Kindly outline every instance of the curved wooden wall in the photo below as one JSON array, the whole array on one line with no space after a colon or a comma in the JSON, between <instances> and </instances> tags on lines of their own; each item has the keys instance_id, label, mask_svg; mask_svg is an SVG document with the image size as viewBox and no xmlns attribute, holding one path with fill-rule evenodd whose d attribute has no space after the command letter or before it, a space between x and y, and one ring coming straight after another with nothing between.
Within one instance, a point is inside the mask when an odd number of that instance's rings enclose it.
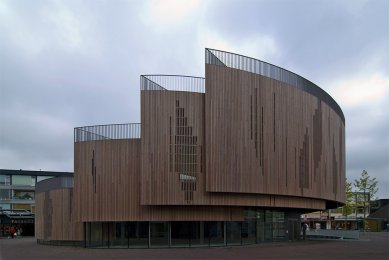
<instances>
[{"instance_id":1,"label":"curved wooden wall","mask_svg":"<svg viewBox=\"0 0 389 260\"><path fill-rule=\"evenodd\" d=\"M140 139L123 139L121 140L89 141L75 143L75 148L74 153L75 159L74 192L74 207L76 220L81 221L114 221L127 220L128 216L142 218L142 212L138 210L140 194L135 190L139 190L140 181L138 175L140 171Z\"/></svg>"},{"instance_id":2,"label":"curved wooden wall","mask_svg":"<svg viewBox=\"0 0 389 260\"><path fill-rule=\"evenodd\" d=\"M204 94L172 91L141 91L141 119L142 123L141 154L141 205L199 205L244 206L278 207L308 209L326 209L326 201L320 198L303 198L296 196L281 196L277 194L263 194L243 192L237 193L231 193L235 190L219 192L208 192L206 185L208 178L208 174L205 170L206 163L211 163L204 140L204 132L208 128L203 123L207 113L204 109ZM189 154L185 151L185 146L180 138L188 141L187 145L194 147ZM223 128L217 131L220 138L227 138ZM189 176L185 180L181 180L182 172ZM185 127L179 124L183 118ZM177 151L176 146L183 149ZM225 154L229 151L219 152ZM192 142L194 137L196 142ZM185 129L182 133L181 128Z\"/></svg>"},{"instance_id":3,"label":"curved wooden wall","mask_svg":"<svg viewBox=\"0 0 389 260\"><path fill-rule=\"evenodd\" d=\"M74 188L74 215L76 220L84 222L98 221L206 221L243 220L243 207L228 207L216 206L212 207L200 206L187 207L177 206L147 206L141 205L141 200L140 139L123 139L121 140L111 140L79 142L75 143L75 165ZM156 188L155 195L160 194Z\"/></svg>"},{"instance_id":4,"label":"curved wooden wall","mask_svg":"<svg viewBox=\"0 0 389 260\"><path fill-rule=\"evenodd\" d=\"M190 205L185 200L185 191L180 190L182 185L172 177L170 181L177 184L178 189L181 193L181 198L177 199L180 203L173 201L166 201L162 204L156 204L142 205L141 200L144 186L141 182L140 157L141 152L139 139L131 140L112 140L79 142L75 144L75 170L73 198L73 214L75 221L83 222L104 221L233 221L244 220L244 206L278 207L308 209L325 209L325 201L316 199L309 199L294 197L248 194L236 194L210 193L205 191L205 175L201 175L199 188L195 193L195 198ZM161 194L165 188L161 185L154 185L154 194Z\"/></svg>"},{"instance_id":5,"label":"curved wooden wall","mask_svg":"<svg viewBox=\"0 0 389 260\"><path fill-rule=\"evenodd\" d=\"M344 203L345 166L345 127L340 117L326 104L316 97L306 92L282 82L256 74L226 67L206 64L205 120L206 174L206 190L210 192L224 192L270 194L293 196L322 199Z\"/></svg>"},{"instance_id":6,"label":"curved wooden wall","mask_svg":"<svg viewBox=\"0 0 389 260\"><path fill-rule=\"evenodd\" d=\"M345 163L345 130L343 121L336 112L318 98L302 90L282 82L252 73L217 65L206 64L206 94L161 90L141 90L141 139L130 139L75 142L74 215L77 221L107 221L242 220L245 207L251 206L280 208L300 210L322 210L344 201Z\"/></svg>"},{"instance_id":7,"label":"curved wooden wall","mask_svg":"<svg viewBox=\"0 0 389 260\"><path fill-rule=\"evenodd\" d=\"M60 189L55 189L43 192L36 193L35 198L36 207L35 218L35 238L43 242L58 241L83 241L83 223L74 221L72 201L73 192L71 188L62 188Z\"/></svg>"}]
</instances>

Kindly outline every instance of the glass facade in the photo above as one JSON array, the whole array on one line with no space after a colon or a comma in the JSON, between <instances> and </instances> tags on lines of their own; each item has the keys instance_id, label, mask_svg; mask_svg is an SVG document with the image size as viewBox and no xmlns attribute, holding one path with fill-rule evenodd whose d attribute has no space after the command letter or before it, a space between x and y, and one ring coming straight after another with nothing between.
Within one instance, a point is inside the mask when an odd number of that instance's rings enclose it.
<instances>
[{"instance_id":1,"label":"glass facade","mask_svg":"<svg viewBox=\"0 0 389 260\"><path fill-rule=\"evenodd\" d=\"M169 222L150 222L149 227L150 225L150 247L169 247Z\"/></svg>"},{"instance_id":2,"label":"glass facade","mask_svg":"<svg viewBox=\"0 0 389 260\"><path fill-rule=\"evenodd\" d=\"M35 200L35 188L37 176L16 174L14 175L10 175L0 174L0 202L2 202L1 208L4 209L25 210L32 211Z\"/></svg>"},{"instance_id":3,"label":"glass facade","mask_svg":"<svg viewBox=\"0 0 389 260\"><path fill-rule=\"evenodd\" d=\"M147 222L130 222L129 221L128 226L129 247L138 248L146 248L148 247L149 227L149 223Z\"/></svg>"},{"instance_id":4,"label":"glass facade","mask_svg":"<svg viewBox=\"0 0 389 260\"><path fill-rule=\"evenodd\" d=\"M31 204L15 204L15 202L12 206L12 209L17 210L26 210L31 211Z\"/></svg>"},{"instance_id":5,"label":"glass facade","mask_svg":"<svg viewBox=\"0 0 389 260\"><path fill-rule=\"evenodd\" d=\"M35 193L35 186L37 182L45 180L51 178L55 177L55 171L52 176L34 175L27 174L23 174L23 171L1 170L2 171L13 172L17 172L17 174L0 174L0 209L9 209L26 210L30 211L34 213ZM41 173L41 171L38 172Z\"/></svg>"},{"instance_id":6,"label":"glass facade","mask_svg":"<svg viewBox=\"0 0 389 260\"><path fill-rule=\"evenodd\" d=\"M0 189L0 200L10 200L11 198L11 190L9 189Z\"/></svg>"},{"instance_id":7,"label":"glass facade","mask_svg":"<svg viewBox=\"0 0 389 260\"><path fill-rule=\"evenodd\" d=\"M245 221L176 221L154 222L89 222L85 224L85 246L97 248L152 248L175 247L212 247L241 245L287 240L286 225L287 221L285 213L280 211L259 209L247 209L245 212Z\"/></svg>"},{"instance_id":8,"label":"glass facade","mask_svg":"<svg viewBox=\"0 0 389 260\"><path fill-rule=\"evenodd\" d=\"M36 182L36 180L35 176L30 176L20 175L22 176L16 175L12 175L12 185L29 186L35 186Z\"/></svg>"},{"instance_id":9,"label":"glass facade","mask_svg":"<svg viewBox=\"0 0 389 260\"><path fill-rule=\"evenodd\" d=\"M10 185L10 176L8 175L0 175L0 185Z\"/></svg>"},{"instance_id":10,"label":"glass facade","mask_svg":"<svg viewBox=\"0 0 389 260\"><path fill-rule=\"evenodd\" d=\"M13 193L12 199L17 200L34 200L35 196L35 192L34 191L20 190L14 190Z\"/></svg>"},{"instance_id":11,"label":"glass facade","mask_svg":"<svg viewBox=\"0 0 389 260\"><path fill-rule=\"evenodd\" d=\"M3 210L7 210L11 209L11 204L7 203L0 203L0 210L3 209Z\"/></svg>"}]
</instances>

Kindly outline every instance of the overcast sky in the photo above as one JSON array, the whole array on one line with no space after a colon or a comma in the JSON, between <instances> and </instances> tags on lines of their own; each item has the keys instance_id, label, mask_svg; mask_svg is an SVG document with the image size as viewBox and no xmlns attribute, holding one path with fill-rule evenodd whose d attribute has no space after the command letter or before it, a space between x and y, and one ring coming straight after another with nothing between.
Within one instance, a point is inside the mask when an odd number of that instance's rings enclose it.
<instances>
[{"instance_id":1,"label":"overcast sky","mask_svg":"<svg viewBox=\"0 0 389 260\"><path fill-rule=\"evenodd\" d=\"M349 181L357 178L364 169L379 180L379 198L389 198L389 1L329 0L320 1L306 0L253 1L173 0L149 1L80 1L0 0L0 168L38 170L73 171L73 128L79 126L116 123L140 122L139 74L176 74L204 76L204 48L209 47L234 52L263 60L290 70L314 82L330 94L342 108L346 118L346 171Z\"/></svg>"}]
</instances>

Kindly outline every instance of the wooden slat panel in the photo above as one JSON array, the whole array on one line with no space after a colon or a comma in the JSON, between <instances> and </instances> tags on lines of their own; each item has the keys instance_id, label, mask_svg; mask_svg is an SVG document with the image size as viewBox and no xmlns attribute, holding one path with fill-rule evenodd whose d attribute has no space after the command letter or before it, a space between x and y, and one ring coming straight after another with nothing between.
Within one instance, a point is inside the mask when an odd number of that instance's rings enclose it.
<instances>
[{"instance_id":1,"label":"wooden slat panel","mask_svg":"<svg viewBox=\"0 0 389 260\"><path fill-rule=\"evenodd\" d=\"M229 220L242 218L244 206L255 206L303 208L325 209L325 202L320 200L293 198L278 196L243 194L221 194L205 192L205 185L200 186L194 198L194 205L182 204L160 204L164 206L153 206L141 205L141 187L140 183L141 179L139 167L140 140L106 140L76 143L75 149L76 163L76 169L74 185L74 213L77 221L146 221L169 220ZM96 193L94 187L92 171L92 164L93 150L95 155L96 173ZM206 180L203 174L200 183ZM230 205L234 207L226 207Z\"/></svg>"},{"instance_id":2,"label":"wooden slat panel","mask_svg":"<svg viewBox=\"0 0 389 260\"><path fill-rule=\"evenodd\" d=\"M204 168L203 161L204 143L203 138L204 126L203 121L204 95L199 93L195 93L171 91L141 91L142 106L141 115L142 126L141 155L141 176L142 190L141 203L147 205L198 204L198 200L201 200L201 193L204 186Z\"/></svg>"},{"instance_id":3,"label":"wooden slat panel","mask_svg":"<svg viewBox=\"0 0 389 260\"><path fill-rule=\"evenodd\" d=\"M141 91L142 140L111 140L75 143L75 212L77 221L182 220L228 220L231 215L242 216L243 206L281 207L315 209L324 209L326 201L344 201L344 125L336 113L327 105L306 92L271 79L247 72L206 64L206 94L168 91ZM174 148L185 149L192 144L196 146L193 153L179 152ZM188 170L186 166L194 161L197 168ZM191 177L190 181L184 181L180 174Z\"/></svg>"},{"instance_id":4,"label":"wooden slat panel","mask_svg":"<svg viewBox=\"0 0 389 260\"><path fill-rule=\"evenodd\" d=\"M79 222L74 221L72 206L72 196L73 190L66 188L64 189L59 189L38 193L36 195L36 201L35 236L37 239L49 241L51 240L68 241L83 241L83 224Z\"/></svg>"},{"instance_id":5,"label":"wooden slat panel","mask_svg":"<svg viewBox=\"0 0 389 260\"><path fill-rule=\"evenodd\" d=\"M206 176L206 190L210 192L229 192L266 194L298 196L343 202L344 198L344 125L338 115L324 102L319 102L317 98L301 90L278 81L255 74L225 67L206 64L205 120Z\"/></svg>"},{"instance_id":6,"label":"wooden slat panel","mask_svg":"<svg viewBox=\"0 0 389 260\"><path fill-rule=\"evenodd\" d=\"M180 92L162 91L142 91L141 95L142 103L142 139L141 144L142 156L141 175L142 180L141 205L188 205L188 201L185 200L177 174L171 172L169 168L169 154L170 120L174 121L176 117L174 107L177 101L185 108L185 115L188 115L188 121L190 126L197 126L193 133L201 140L201 128L195 124L201 125L204 120L203 102L201 98L201 94ZM269 185L260 185L253 175L237 174L233 171L229 171L232 179L228 191L233 191L238 183L244 183L250 188L243 193L255 191L259 188L267 189L271 182L276 183L283 178L285 183L286 175L280 175L276 178L269 178L269 174L263 174L264 170L260 166L259 160L254 160L253 147L250 132L250 114L244 114L240 115L231 110L230 117L235 113L235 120L241 122L245 130L242 136L228 137L232 130L228 119L215 133L220 135L227 143L226 147L239 147L241 150L233 149L234 153L228 160L235 160L237 154L242 154L251 159L251 163L237 161L234 167L240 166L244 172L258 171ZM196 178L196 189L193 199L189 205L237 205L258 206L278 206L269 202L276 197L279 204L287 207L325 209L325 201L315 200L309 200L305 203L300 200L278 196L251 194L231 194L225 193L221 195L207 192L205 188L206 178L212 178L212 175L201 173ZM262 126L274 121L265 112L273 110L275 104L261 106L261 99L265 92L260 88L261 84L271 84L270 79L251 77L243 83L249 88L253 83L257 88L258 109L257 132L261 138L258 158L263 157L268 161L272 158L264 156L264 151L274 148L274 143L269 144L264 137L273 133L262 134L262 129L269 131ZM205 161L225 159L226 152L209 153L205 150ZM291 170L289 184L291 193L300 191L291 189L299 182L294 181L294 171ZM227 80L221 79L224 85L237 80L239 74L236 70ZM291 144L289 148L291 155L289 155L290 161L294 162L294 150ZM219 173L226 173L227 169L220 165ZM235 91L230 97L239 97L240 94ZM270 172L270 163L265 163L269 167L266 172ZM281 135L286 136L287 127ZM242 110L244 101L239 102ZM277 142L279 147L285 142ZM245 145L237 146L243 141ZM223 93L219 94L223 100ZM222 108L217 113L222 113ZM263 121L262 114L266 117ZM204 145L204 140L199 144ZM194 111L193 114L187 111ZM284 169L287 169L284 162ZM270 97L275 96L270 93Z\"/></svg>"},{"instance_id":7,"label":"wooden slat panel","mask_svg":"<svg viewBox=\"0 0 389 260\"><path fill-rule=\"evenodd\" d=\"M79 221L96 221L127 220L129 217L134 218L141 218L143 212L139 210L140 204L140 139L125 140L108 140L102 141L80 142L75 144L75 166L74 189L74 202L76 218Z\"/></svg>"}]
</instances>

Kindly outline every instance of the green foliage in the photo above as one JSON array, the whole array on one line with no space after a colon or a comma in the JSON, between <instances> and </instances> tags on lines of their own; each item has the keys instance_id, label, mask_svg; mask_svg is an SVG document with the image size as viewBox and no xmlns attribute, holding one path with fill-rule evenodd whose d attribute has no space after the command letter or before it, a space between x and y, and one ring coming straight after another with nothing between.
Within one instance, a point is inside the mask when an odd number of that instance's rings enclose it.
<instances>
[{"instance_id":1,"label":"green foliage","mask_svg":"<svg viewBox=\"0 0 389 260\"><path fill-rule=\"evenodd\" d=\"M368 173L367 171L363 170L359 179L354 180L354 185L356 189L360 192L362 196L359 200L363 202L363 206L364 218L366 217L366 206L369 206L370 202L374 197L378 190L378 182L375 178L371 178Z\"/></svg>"},{"instance_id":2,"label":"green foliage","mask_svg":"<svg viewBox=\"0 0 389 260\"><path fill-rule=\"evenodd\" d=\"M354 194L352 190L352 184L350 181L349 183L346 177L345 186L345 205L343 206L342 213L345 217L346 216L352 213L353 209L354 206L352 202L353 202L353 194Z\"/></svg>"},{"instance_id":3,"label":"green foliage","mask_svg":"<svg viewBox=\"0 0 389 260\"><path fill-rule=\"evenodd\" d=\"M366 200L370 200L374 199L374 195L378 192L378 182L375 178L371 178L366 170L362 170L364 171L361 174L361 178L354 180L354 185L357 190L358 191L363 193L366 194L365 199Z\"/></svg>"},{"instance_id":4,"label":"green foliage","mask_svg":"<svg viewBox=\"0 0 389 260\"><path fill-rule=\"evenodd\" d=\"M347 216L362 209L364 213L364 217L366 217L366 209L370 207L370 201L374 200L374 196L378 190L378 181L374 178L370 177L367 171L363 170L359 179L355 179L354 182L355 183L349 182L346 177L345 186L345 202L344 206L335 210L336 213L342 213L343 216ZM353 191L353 185L356 188Z\"/></svg>"}]
</instances>

